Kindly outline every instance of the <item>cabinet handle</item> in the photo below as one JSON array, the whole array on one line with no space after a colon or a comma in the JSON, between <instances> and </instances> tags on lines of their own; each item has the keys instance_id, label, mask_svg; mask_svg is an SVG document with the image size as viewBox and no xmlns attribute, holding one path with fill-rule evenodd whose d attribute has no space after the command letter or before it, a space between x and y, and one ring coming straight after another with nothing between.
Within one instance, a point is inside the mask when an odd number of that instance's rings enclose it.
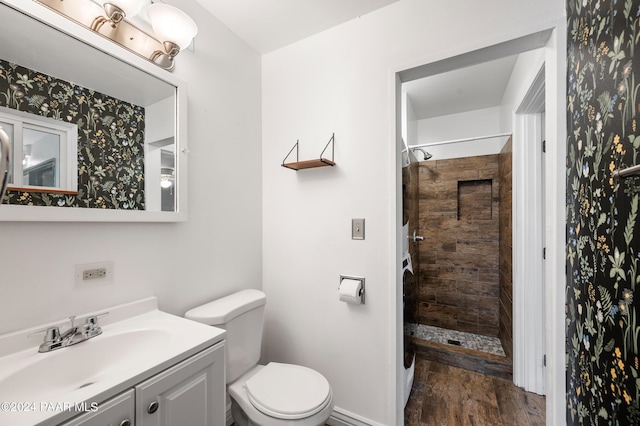
<instances>
[{"instance_id":1,"label":"cabinet handle","mask_svg":"<svg viewBox=\"0 0 640 426\"><path fill-rule=\"evenodd\" d=\"M131 426L131 421L128 419L126 419L122 421L119 426Z\"/></svg>"},{"instance_id":2,"label":"cabinet handle","mask_svg":"<svg viewBox=\"0 0 640 426\"><path fill-rule=\"evenodd\" d=\"M157 401L153 401L149 406L148 409L148 413L151 414L155 413L158 409L159 408L159 404Z\"/></svg>"}]
</instances>

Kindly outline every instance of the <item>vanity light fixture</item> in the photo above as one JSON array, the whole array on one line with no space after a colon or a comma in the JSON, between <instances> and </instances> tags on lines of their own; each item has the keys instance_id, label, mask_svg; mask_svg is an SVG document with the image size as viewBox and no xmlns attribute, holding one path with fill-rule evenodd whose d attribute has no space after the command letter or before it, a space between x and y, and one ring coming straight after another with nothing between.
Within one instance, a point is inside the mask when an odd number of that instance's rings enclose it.
<instances>
[{"instance_id":1,"label":"vanity light fixture","mask_svg":"<svg viewBox=\"0 0 640 426\"><path fill-rule=\"evenodd\" d=\"M188 47L198 31L197 25L186 13L175 7L162 3L151 3L147 0L34 0L46 7L137 54L166 70L172 70L175 64L174 59L181 50ZM148 30L140 28L131 19L138 15L148 18Z\"/></svg>"},{"instance_id":2,"label":"vanity light fixture","mask_svg":"<svg viewBox=\"0 0 640 426\"><path fill-rule=\"evenodd\" d=\"M161 176L160 184L161 188L165 188L165 189L169 188L174 185L175 177L175 173L173 168L162 168L161 171Z\"/></svg>"},{"instance_id":3,"label":"vanity light fixture","mask_svg":"<svg viewBox=\"0 0 640 426\"><path fill-rule=\"evenodd\" d=\"M160 184L161 188L166 189L170 188L173 184L173 183L171 180L169 175L161 175L161 180Z\"/></svg>"},{"instance_id":4,"label":"vanity light fixture","mask_svg":"<svg viewBox=\"0 0 640 426\"><path fill-rule=\"evenodd\" d=\"M22 163L24 168L32 166L31 165L31 161L32 157L31 155L32 145L28 144L30 145L24 145L23 150L23 158Z\"/></svg>"},{"instance_id":5,"label":"vanity light fixture","mask_svg":"<svg viewBox=\"0 0 640 426\"><path fill-rule=\"evenodd\" d=\"M116 28L119 23L127 16L132 17L138 14L144 6L145 0L109 0L103 4L104 11L106 16L97 16L90 27L94 31L98 31L103 24L110 21L112 27Z\"/></svg>"},{"instance_id":6,"label":"vanity light fixture","mask_svg":"<svg viewBox=\"0 0 640 426\"><path fill-rule=\"evenodd\" d=\"M185 12L171 5L159 3L155 3L148 6L146 10L154 32L156 36L162 43L164 49L155 51L150 60L165 68L164 64L172 64L176 55L183 49L189 46L198 31L197 25Z\"/></svg>"}]
</instances>

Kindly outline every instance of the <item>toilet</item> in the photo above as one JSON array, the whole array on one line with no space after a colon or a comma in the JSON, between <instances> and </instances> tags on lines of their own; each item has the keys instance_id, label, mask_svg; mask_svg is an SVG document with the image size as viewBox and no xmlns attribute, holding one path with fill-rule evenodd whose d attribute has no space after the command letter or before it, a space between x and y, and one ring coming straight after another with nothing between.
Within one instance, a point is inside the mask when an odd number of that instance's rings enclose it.
<instances>
[{"instance_id":1,"label":"toilet","mask_svg":"<svg viewBox=\"0 0 640 426\"><path fill-rule=\"evenodd\" d=\"M271 362L266 365L258 365L261 351L266 295L258 290L251 289L240 291L190 310L184 315L188 319L226 329L225 349L227 390L231 400L231 410L234 423L239 426L319 426L325 424L333 410L333 400L331 387L326 378L319 373L309 368L297 365Z\"/></svg>"}]
</instances>

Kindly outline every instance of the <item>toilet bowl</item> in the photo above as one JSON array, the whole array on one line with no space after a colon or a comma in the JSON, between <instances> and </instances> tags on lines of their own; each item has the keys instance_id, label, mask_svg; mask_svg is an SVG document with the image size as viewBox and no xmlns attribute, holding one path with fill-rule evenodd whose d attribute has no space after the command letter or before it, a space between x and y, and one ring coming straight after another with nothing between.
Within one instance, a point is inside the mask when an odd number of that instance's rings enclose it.
<instances>
[{"instance_id":1,"label":"toilet bowl","mask_svg":"<svg viewBox=\"0 0 640 426\"><path fill-rule=\"evenodd\" d=\"M236 426L320 426L325 424L333 410L333 397L330 384L322 374L310 368L297 365L272 362L265 365L259 365L258 361L260 357L266 298L263 292L256 290L244 290L192 309L185 314L185 318L226 329L225 358L227 385L227 390L231 400L231 413Z\"/></svg>"},{"instance_id":2,"label":"toilet bowl","mask_svg":"<svg viewBox=\"0 0 640 426\"><path fill-rule=\"evenodd\" d=\"M288 364L270 363L265 366L258 365L229 385L227 389L232 401L232 415L236 424L240 426L284 426L288 425L305 426L323 426L331 414L333 407L333 400L331 388L325 378L313 370L296 365Z\"/></svg>"}]
</instances>

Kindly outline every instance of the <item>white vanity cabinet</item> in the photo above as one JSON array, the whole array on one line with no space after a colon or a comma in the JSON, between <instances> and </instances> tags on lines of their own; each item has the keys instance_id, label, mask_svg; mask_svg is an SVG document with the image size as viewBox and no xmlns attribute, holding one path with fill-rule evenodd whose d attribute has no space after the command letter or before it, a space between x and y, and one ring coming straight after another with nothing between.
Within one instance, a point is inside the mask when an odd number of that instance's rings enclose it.
<instances>
[{"instance_id":1,"label":"white vanity cabinet","mask_svg":"<svg viewBox=\"0 0 640 426\"><path fill-rule=\"evenodd\" d=\"M134 426L135 410L135 397L134 390L131 389L100 404L95 412L88 412L78 416L71 420L62 424L61 426Z\"/></svg>"},{"instance_id":2,"label":"white vanity cabinet","mask_svg":"<svg viewBox=\"0 0 640 426\"><path fill-rule=\"evenodd\" d=\"M225 426L226 422L224 354L224 345L220 343L188 359L141 383L135 387L137 426L174 426L179 425L202 426Z\"/></svg>"},{"instance_id":3,"label":"white vanity cabinet","mask_svg":"<svg viewBox=\"0 0 640 426\"><path fill-rule=\"evenodd\" d=\"M220 342L155 375L136 385L131 389L98 405L97 411L84 413L59 426L178 426L182 425L197 426L226 426L224 342Z\"/></svg>"}]
</instances>

